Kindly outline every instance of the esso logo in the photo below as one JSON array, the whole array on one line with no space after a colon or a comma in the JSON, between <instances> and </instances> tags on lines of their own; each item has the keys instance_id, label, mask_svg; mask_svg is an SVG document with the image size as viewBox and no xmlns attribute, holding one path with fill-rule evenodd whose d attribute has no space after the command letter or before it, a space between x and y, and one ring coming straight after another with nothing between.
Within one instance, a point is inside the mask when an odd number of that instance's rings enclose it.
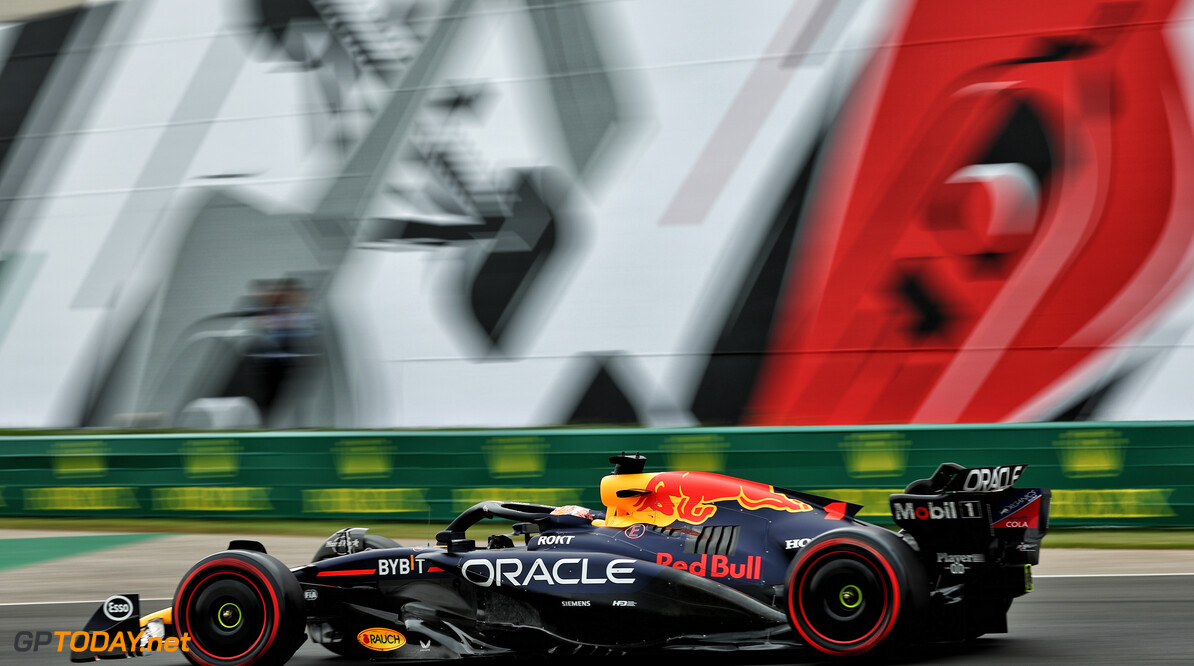
<instances>
[{"instance_id":1,"label":"esso logo","mask_svg":"<svg viewBox=\"0 0 1194 666\"><path fill-rule=\"evenodd\" d=\"M115 622L119 622L129 619L133 614L133 603L126 597L118 595L114 595L106 600L102 606L104 614L107 618Z\"/></svg>"}]
</instances>

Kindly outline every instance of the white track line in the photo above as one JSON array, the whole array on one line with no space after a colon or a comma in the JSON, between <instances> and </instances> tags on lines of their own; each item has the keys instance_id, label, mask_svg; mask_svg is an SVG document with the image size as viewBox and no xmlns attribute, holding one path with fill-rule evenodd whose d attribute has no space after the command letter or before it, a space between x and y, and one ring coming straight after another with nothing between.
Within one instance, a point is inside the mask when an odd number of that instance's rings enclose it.
<instances>
[{"instance_id":1,"label":"white track line","mask_svg":"<svg viewBox=\"0 0 1194 666\"><path fill-rule=\"evenodd\" d=\"M1111 573L1089 574L1032 574L1032 579L1061 578L1119 578L1142 577L1155 577L1194 576L1194 572L1184 573L1172 572L1174 573Z\"/></svg>"},{"instance_id":2,"label":"white track line","mask_svg":"<svg viewBox=\"0 0 1194 666\"><path fill-rule=\"evenodd\" d=\"M20 602L0 603L0 607L34 606L47 605L72 604L101 604L105 602L105 599L97 600L81 600L59 601ZM144 602L165 601L172 601L172 598L143 598L138 601Z\"/></svg>"}]
</instances>

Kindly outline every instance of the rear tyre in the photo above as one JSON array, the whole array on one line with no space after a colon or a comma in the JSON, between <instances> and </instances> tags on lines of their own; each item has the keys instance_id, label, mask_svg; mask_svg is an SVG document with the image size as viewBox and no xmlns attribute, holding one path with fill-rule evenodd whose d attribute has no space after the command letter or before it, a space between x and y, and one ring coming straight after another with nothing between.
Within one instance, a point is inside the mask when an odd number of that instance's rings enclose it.
<instances>
[{"instance_id":1,"label":"rear tyre","mask_svg":"<svg viewBox=\"0 0 1194 666\"><path fill-rule=\"evenodd\" d=\"M927 603L927 585L924 572L910 547L894 534L885 530L848 527L824 533L803 548L788 580L788 615L792 625L808 646L830 657L841 658L886 654L916 636Z\"/></svg>"},{"instance_id":2,"label":"rear tyre","mask_svg":"<svg viewBox=\"0 0 1194 666\"><path fill-rule=\"evenodd\" d=\"M284 664L294 653L305 638L305 609L301 588L296 578L280 561L266 554L252 551L224 551L207 557L193 566L183 578L175 594L173 612L174 630L189 637L187 659L198 666L268 666Z\"/></svg>"}]
</instances>

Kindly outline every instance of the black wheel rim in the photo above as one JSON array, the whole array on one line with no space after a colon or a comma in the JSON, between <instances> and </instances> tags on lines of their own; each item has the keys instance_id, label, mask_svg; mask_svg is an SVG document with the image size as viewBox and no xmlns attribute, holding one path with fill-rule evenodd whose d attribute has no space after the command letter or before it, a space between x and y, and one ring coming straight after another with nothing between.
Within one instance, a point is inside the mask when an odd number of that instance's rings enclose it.
<instances>
[{"instance_id":1,"label":"black wheel rim","mask_svg":"<svg viewBox=\"0 0 1194 666\"><path fill-rule=\"evenodd\" d=\"M252 651L262 641L270 620L265 609L264 598L257 584L240 574L231 572L211 574L196 585L183 609L186 617L186 624L195 647L214 658L229 660L237 659Z\"/></svg>"},{"instance_id":2,"label":"black wheel rim","mask_svg":"<svg viewBox=\"0 0 1194 666\"><path fill-rule=\"evenodd\" d=\"M846 646L864 641L881 629L886 619L888 602L888 592L881 573L870 560L849 550L825 554L807 570L800 583L800 610L810 629L820 638L832 644Z\"/></svg>"}]
</instances>

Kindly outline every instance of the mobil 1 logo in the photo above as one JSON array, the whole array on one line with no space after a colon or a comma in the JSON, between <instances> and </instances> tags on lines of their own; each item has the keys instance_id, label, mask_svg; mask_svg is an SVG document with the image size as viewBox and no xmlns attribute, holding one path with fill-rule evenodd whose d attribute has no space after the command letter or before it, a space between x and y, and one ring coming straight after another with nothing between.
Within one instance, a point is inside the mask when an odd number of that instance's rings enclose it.
<instances>
[{"instance_id":1,"label":"mobil 1 logo","mask_svg":"<svg viewBox=\"0 0 1194 666\"><path fill-rule=\"evenodd\" d=\"M898 522L908 521L978 519L983 517L983 507L981 501L971 500L919 501L897 501L893 500L891 505L894 519Z\"/></svg>"}]
</instances>

